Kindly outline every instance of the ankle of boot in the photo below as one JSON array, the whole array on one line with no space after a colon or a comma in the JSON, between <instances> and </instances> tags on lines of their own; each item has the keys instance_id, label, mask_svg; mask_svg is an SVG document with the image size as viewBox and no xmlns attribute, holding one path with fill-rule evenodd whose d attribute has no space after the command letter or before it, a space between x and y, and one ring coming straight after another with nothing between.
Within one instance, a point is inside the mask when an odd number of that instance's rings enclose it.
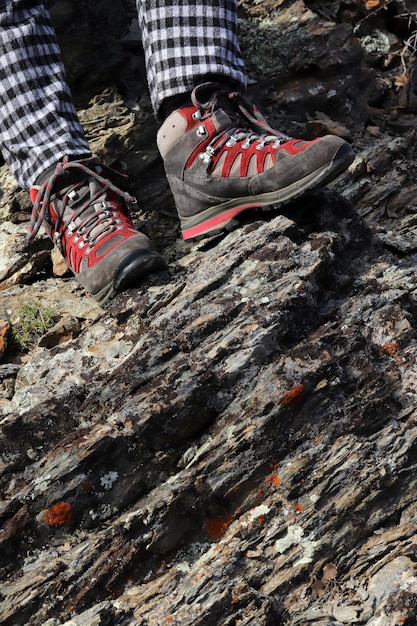
<instances>
[{"instance_id":1,"label":"ankle of boot","mask_svg":"<svg viewBox=\"0 0 417 626\"><path fill-rule=\"evenodd\" d=\"M87 154L66 156L59 160L52 166L43 171L38 177L35 182L34 186L37 187L41 186L51 176L55 170L58 164L65 160L72 161L91 159L93 158L92 152Z\"/></svg>"},{"instance_id":2,"label":"ankle of boot","mask_svg":"<svg viewBox=\"0 0 417 626\"><path fill-rule=\"evenodd\" d=\"M167 98L162 102L158 113L158 117L159 121L164 122L172 113L180 108L191 105L191 91L186 93L178 94Z\"/></svg>"}]
</instances>

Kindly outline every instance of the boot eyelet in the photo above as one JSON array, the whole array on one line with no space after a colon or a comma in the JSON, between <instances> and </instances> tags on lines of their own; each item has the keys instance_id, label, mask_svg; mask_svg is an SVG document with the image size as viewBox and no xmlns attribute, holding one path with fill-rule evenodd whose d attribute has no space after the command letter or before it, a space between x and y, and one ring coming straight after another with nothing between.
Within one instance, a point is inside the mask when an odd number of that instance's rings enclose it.
<instances>
[{"instance_id":1,"label":"boot eyelet","mask_svg":"<svg viewBox=\"0 0 417 626\"><path fill-rule=\"evenodd\" d=\"M198 155L199 160L200 160L205 164L207 165L211 163L212 158L207 152L203 152Z\"/></svg>"},{"instance_id":2,"label":"boot eyelet","mask_svg":"<svg viewBox=\"0 0 417 626\"><path fill-rule=\"evenodd\" d=\"M205 126L204 125L200 125L197 130L196 132L197 136L202 137L204 137L208 135L207 130Z\"/></svg>"}]
</instances>

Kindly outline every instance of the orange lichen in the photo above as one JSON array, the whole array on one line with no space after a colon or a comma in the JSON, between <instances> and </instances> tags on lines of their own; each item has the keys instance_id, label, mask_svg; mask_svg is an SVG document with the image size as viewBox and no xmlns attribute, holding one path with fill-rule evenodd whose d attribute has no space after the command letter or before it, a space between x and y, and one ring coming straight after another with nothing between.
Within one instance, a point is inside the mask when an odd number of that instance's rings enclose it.
<instances>
[{"instance_id":1,"label":"orange lichen","mask_svg":"<svg viewBox=\"0 0 417 626\"><path fill-rule=\"evenodd\" d=\"M387 342L379 346L379 350L383 353L387 354L392 357L397 364L401 364L402 360L400 356L400 349L396 341L392 340L391 342Z\"/></svg>"},{"instance_id":2,"label":"orange lichen","mask_svg":"<svg viewBox=\"0 0 417 626\"><path fill-rule=\"evenodd\" d=\"M274 473L272 474L266 478L265 483L268 485L279 486L280 482L280 478Z\"/></svg>"},{"instance_id":3,"label":"orange lichen","mask_svg":"<svg viewBox=\"0 0 417 626\"><path fill-rule=\"evenodd\" d=\"M258 517L257 521L259 526L262 526L264 524L265 520L265 516L262 515Z\"/></svg>"},{"instance_id":4,"label":"orange lichen","mask_svg":"<svg viewBox=\"0 0 417 626\"><path fill-rule=\"evenodd\" d=\"M222 536L225 532L231 523L233 519L233 515L231 513L226 516L222 518L212 518L207 521L206 525L206 529L209 535L213 538L218 538Z\"/></svg>"},{"instance_id":5,"label":"orange lichen","mask_svg":"<svg viewBox=\"0 0 417 626\"><path fill-rule=\"evenodd\" d=\"M263 499L263 498L265 495L265 490L263 489L259 489L256 494L258 498Z\"/></svg>"},{"instance_id":6,"label":"orange lichen","mask_svg":"<svg viewBox=\"0 0 417 626\"><path fill-rule=\"evenodd\" d=\"M404 75L400 76L395 77L394 82L395 87L405 87L409 81L409 80L408 76Z\"/></svg>"},{"instance_id":7,"label":"orange lichen","mask_svg":"<svg viewBox=\"0 0 417 626\"><path fill-rule=\"evenodd\" d=\"M290 406L294 408L298 408L302 403L304 399L305 395L305 389L303 383L295 386L290 390L285 393L283 398L279 404L280 407L285 407Z\"/></svg>"},{"instance_id":8,"label":"orange lichen","mask_svg":"<svg viewBox=\"0 0 417 626\"><path fill-rule=\"evenodd\" d=\"M299 512L303 511L304 509L304 507L299 503L298 502L295 506L295 510Z\"/></svg>"},{"instance_id":9,"label":"orange lichen","mask_svg":"<svg viewBox=\"0 0 417 626\"><path fill-rule=\"evenodd\" d=\"M47 525L54 526L58 526L68 524L70 524L72 520L72 509L71 505L67 502L61 502L54 505L50 508L45 511L45 520Z\"/></svg>"},{"instance_id":10,"label":"orange lichen","mask_svg":"<svg viewBox=\"0 0 417 626\"><path fill-rule=\"evenodd\" d=\"M0 357L2 357L6 349L7 345L7 336L9 332L10 328L10 323L6 321L0 320Z\"/></svg>"}]
</instances>

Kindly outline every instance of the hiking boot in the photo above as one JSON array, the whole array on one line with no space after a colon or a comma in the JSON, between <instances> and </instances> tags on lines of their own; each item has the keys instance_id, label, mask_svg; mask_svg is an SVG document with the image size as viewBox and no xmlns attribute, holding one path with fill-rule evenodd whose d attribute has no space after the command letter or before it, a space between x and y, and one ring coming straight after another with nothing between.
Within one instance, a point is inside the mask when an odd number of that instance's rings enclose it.
<instances>
[{"instance_id":1,"label":"hiking boot","mask_svg":"<svg viewBox=\"0 0 417 626\"><path fill-rule=\"evenodd\" d=\"M191 94L191 105L180 108L169 115L159 130L157 141L180 220L184 240L229 227L235 216L248 209L271 205L282 205L312 189L326 184L345 170L355 158L351 146L339 137L330 135L307 141L291 138L273 129L255 107L243 96L236 92L228 92L211 83L205 83L196 87Z\"/></svg>"},{"instance_id":2,"label":"hiking boot","mask_svg":"<svg viewBox=\"0 0 417 626\"><path fill-rule=\"evenodd\" d=\"M111 171L98 164L95 158L75 161L63 160L53 171L46 174L37 186L33 187L30 192L33 205L32 217L29 227L29 239L34 238L42 223L47 233L60 250L79 283L102 305L117 292L132 286L145 274L163 265L163 259L153 248L149 239L135 229L128 215L128 207L136 201L128 194L120 190L103 175Z\"/></svg>"}]
</instances>

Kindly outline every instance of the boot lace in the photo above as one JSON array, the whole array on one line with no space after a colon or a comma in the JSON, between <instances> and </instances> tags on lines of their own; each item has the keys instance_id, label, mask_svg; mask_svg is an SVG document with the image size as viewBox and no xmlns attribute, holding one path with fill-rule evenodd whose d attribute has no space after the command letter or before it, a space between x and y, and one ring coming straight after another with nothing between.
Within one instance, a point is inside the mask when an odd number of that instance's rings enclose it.
<instances>
[{"instance_id":1,"label":"boot lace","mask_svg":"<svg viewBox=\"0 0 417 626\"><path fill-rule=\"evenodd\" d=\"M204 153L200 154L200 158L207 163L226 146L230 148L240 142L242 149L249 149L254 143L257 150L263 150L267 145L271 145L275 150L292 138L272 128L257 108L244 96L240 93L227 91L222 86L211 83L203 83L195 88L191 95L192 104L196 107L197 111L192 116L197 121L203 121L212 115L214 111L220 107L224 109L232 120L232 124L229 129L223 130L214 137L207 146ZM210 90L211 94L208 100L204 102L199 101L199 91Z\"/></svg>"},{"instance_id":2,"label":"boot lace","mask_svg":"<svg viewBox=\"0 0 417 626\"><path fill-rule=\"evenodd\" d=\"M62 251L61 240L61 235L66 229L69 237L76 231L76 235L83 238L83 242L88 243L88 252L104 237L111 232L117 230L123 222L121 213L111 202L102 199L110 191L122 198L128 204L136 204L136 199L116 186L109 180L101 175L102 167L97 165L93 170L84 163L88 162L91 166L91 159L75 161L70 161L65 159L57 165L50 177L44 181L37 192L28 229L28 239L32 240L36 235L45 219L49 219L49 208L54 199L53 195L57 180L72 170L76 170L81 173L79 181L71 185L65 193L59 195L59 201L54 204L56 219L53 224L54 236L54 242ZM77 191L86 186L91 178L98 182L97 191L78 207L74 206L74 200L77 196ZM66 214L72 216L68 219L65 218Z\"/></svg>"}]
</instances>

